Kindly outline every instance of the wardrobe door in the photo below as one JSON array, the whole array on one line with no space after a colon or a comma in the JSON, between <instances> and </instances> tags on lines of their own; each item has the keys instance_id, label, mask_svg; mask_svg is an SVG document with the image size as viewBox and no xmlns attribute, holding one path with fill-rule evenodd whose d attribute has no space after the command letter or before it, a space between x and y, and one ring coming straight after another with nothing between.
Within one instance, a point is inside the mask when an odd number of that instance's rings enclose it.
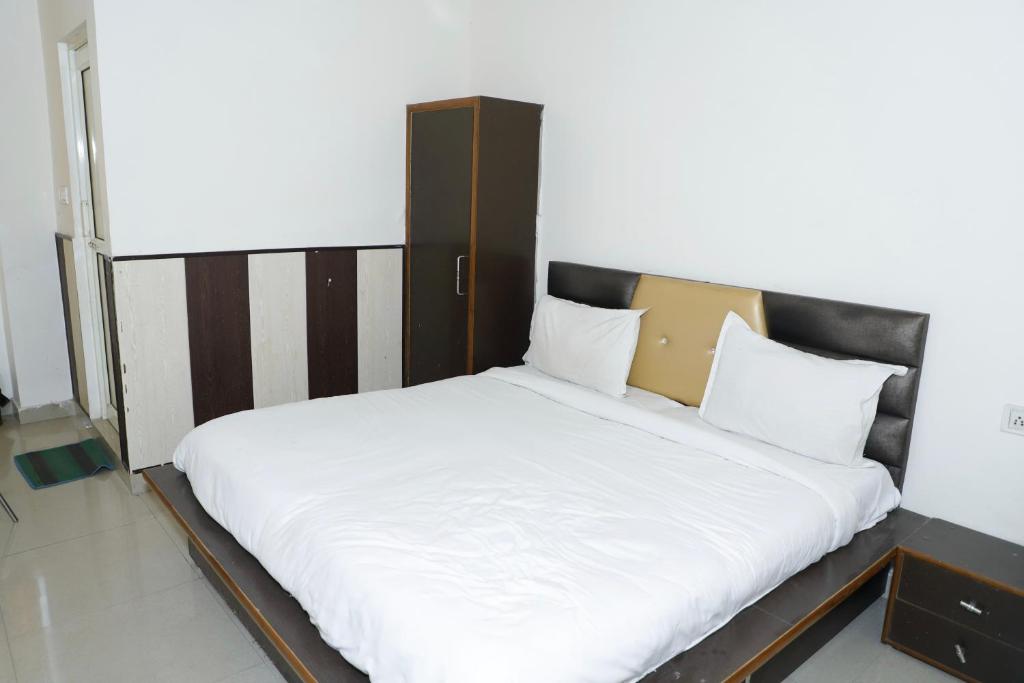
<instances>
[{"instance_id":1,"label":"wardrobe door","mask_svg":"<svg viewBox=\"0 0 1024 683\"><path fill-rule=\"evenodd\" d=\"M466 373L473 136L473 107L430 111L415 111L410 114L409 204L408 266L409 270L407 300L408 305L406 367L408 386L459 375Z\"/></svg>"},{"instance_id":2,"label":"wardrobe door","mask_svg":"<svg viewBox=\"0 0 1024 683\"><path fill-rule=\"evenodd\" d=\"M471 347L472 372L477 373L496 366L520 365L529 344L529 333L534 303L536 228L541 115L541 105L481 97L478 136L477 221L475 248L475 280L471 308L473 312Z\"/></svg>"}]
</instances>

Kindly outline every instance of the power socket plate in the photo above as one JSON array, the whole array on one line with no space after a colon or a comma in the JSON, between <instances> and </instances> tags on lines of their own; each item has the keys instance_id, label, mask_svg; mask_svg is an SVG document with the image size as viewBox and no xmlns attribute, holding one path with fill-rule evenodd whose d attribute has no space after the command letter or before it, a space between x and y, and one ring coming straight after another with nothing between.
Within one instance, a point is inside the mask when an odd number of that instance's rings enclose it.
<instances>
[{"instance_id":1,"label":"power socket plate","mask_svg":"<svg viewBox=\"0 0 1024 683\"><path fill-rule=\"evenodd\" d=\"M1024 436L1024 406L1020 406L1007 404L1004 409L1002 424L1002 431L1023 436Z\"/></svg>"}]
</instances>

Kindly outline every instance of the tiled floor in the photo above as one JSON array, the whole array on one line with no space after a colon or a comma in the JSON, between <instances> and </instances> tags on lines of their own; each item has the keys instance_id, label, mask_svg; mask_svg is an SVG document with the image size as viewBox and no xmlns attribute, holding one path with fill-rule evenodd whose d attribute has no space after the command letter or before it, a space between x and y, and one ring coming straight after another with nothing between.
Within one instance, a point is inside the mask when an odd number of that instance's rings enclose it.
<instances>
[{"instance_id":1,"label":"tiled floor","mask_svg":"<svg viewBox=\"0 0 1024 683\"><path fill-rule=\"evenodd\" d=\"M106 472L86 480L32 492L13 466L13 455L95 436L86 419L71 418L21 426L9 421L0 428L0 487L22 520L15 526L0 511L0 682L181 682L270 683L283 680L188 558L183 533L152 493L133 498L118 475ZM884 605L880 600L789 678L794 683L869 683L946 681L953 679L879 643Z\"/></svg>"},{"instance_id":2,"label":"tiled floor","mask_svg":"<svg viewBox=\"0 0 1024 683\"><path fill-rule=\"evenodd\" d=\"M110 473L40 491L31 491L13 465L13 455L96 436L86 419L72 418L20 426L8 420L0 429L0 488L22 520L15 525L0 511L0 683L73 682L193 682L270 683L283 680L188 558L183 534L154 495L131 496L119 475Z\"/></svg>"}]
</instances>

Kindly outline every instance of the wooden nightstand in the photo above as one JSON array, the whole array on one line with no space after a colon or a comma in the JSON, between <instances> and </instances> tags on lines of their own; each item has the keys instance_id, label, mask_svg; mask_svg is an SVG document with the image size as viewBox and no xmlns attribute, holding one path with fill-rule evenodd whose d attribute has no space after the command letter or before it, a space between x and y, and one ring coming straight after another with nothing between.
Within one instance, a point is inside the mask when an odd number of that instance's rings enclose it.
<instances>
[{"instance_id":1,"label":"wooden nightstand","mask_svg":"<svg viewBox=\"0 0 1024 683\"><path fill-rule=\"evenodd\" d=\"M898 550L882 640L902 651L968 681L1024 681L1024 547L938 519L932 519L902 544Z\"/></svg>"}]
</instances>

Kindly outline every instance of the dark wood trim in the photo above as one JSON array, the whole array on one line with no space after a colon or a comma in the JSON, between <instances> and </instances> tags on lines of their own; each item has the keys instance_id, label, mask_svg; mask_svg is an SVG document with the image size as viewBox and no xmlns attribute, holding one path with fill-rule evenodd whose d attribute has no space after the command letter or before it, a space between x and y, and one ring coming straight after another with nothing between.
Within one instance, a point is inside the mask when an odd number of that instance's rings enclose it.
<instances>
[{"instance_id":1,"label":"dark wood trim","mask_svg":"<svg viewBox=\"0 0 1024 683\"><path fill-rule=\"evenodd\" d=\"M468 288L466 375L474 373L474 341L476 293L478 212L479 164L480 138L480 98L474 98L473 115L472 150L470 205L469 271Z\"/></svg>"},{"instance_id":2,"label":"dark wood trim","mask_svg":"<svg viewBox=\"0 0 1024 683\"><path fill-rule=\"evenodd\" d=\"M322 251L345 250L356 250L396 249L404 248L404 244L384 244L382 245L341 246L278 248L242 250L208 251L204 252L182 252L136 255L126 255L114 256L111 260L115 262L195 257L210 256L247 255Z\"/></svg>"},{"instance_id":3,"label":"dark wood trim","mask_svg":"<svg viewBox=\"0 0 1024 683\"><path fill-rule=\"evenodd\" d=\"M120 357L120 345L115 293L115 284L113 274L113 264L110 258L104 255L102 261L107 294L108 316L108 322L110 329L111 360L113 364L114 388L117 405L118 422L117 429L122 462L126 471L130 471L127 431L127 420L124 402L123 375L124 369Z\"/></svg>"},{"instance_id":4,"label":"dark wood trim","mask_svg":"<svg viewBox=\"0 0 1024 683\"><path fill-rule=\"evenodd\" d=\"M67 265L63 246L64 242L73 242L70 237L57 231L55 237L58 271L62 300L62 304L65 326L66 338L73 397L81 408L82 403L80 394L81 388L78 383L77 370L71 319L70 304L70 295L67 277Z\"/></svg>"},{"instance_id":5,"label":"dark wood trim","mask_svg":"<svg viewBox=\"0 0 1024 683\"><path fill-rule=\"evenodd\" d=\"M883 569L811 626L805 630L755 671L750 678L751 683L780 683L847 626L884 593L886 573Z\"/></svg>"},{"instance_id":6,"label":"dark wood trim","mask_svg":"<svg viewBox=\"0 0 1024 683\"><path fill-rule=\"evenodd\" d=\"M408 114L429 111L435 111L449 109L474 107L475 108L479 106L479 96L471 96L473 97L457 98L419 103L407 105L407 110Z\"/></svg>"},{"instance_id":7,"label":"dark wood trim","mask_svg":"<svg viewBox=\"0 0 1024 683\"><path fill-rule=\"evenodd\" d=\"M1010 593L1020 597L1024 597L1024 591L1014 586L1004 583L996 581L984 575L944 561L926 553L910 548L901 548L901 552L905 554L940 567L946 570L960 575L998 590Z\"/></svg>"},{"instance_id":8,"label":"dark wood trim","mask_svg":"<svg viewBox=\"0 0 1024 683\"><path fill-rule=\"evenodd\" d=\"M405 238L403 271L404 275L403 298L403 359L402 382L403 388L410 384L408 374L411 363L411 343L410 339L411 321L411 217L412 123L413 108L408 106L406 116L406 160L405 164L406 180L405 203Z\"/></svg>"},{"instance_id":9,"label":"dark wood trim","mask_svg":"<svg viewBox=\"0 0 1024 683\"><path fill-rule=\"evenodd\" d=\"M894 604L895 598L902 572L904 560L904 551L898 548L894 560L894 567L886 609L884 618L882 634L882 641L888 643L888 636L890 631L892 612Z\"/></svg>"},{"instance_id":10,"label":"dark wood trim","mask_svg":"<svg viewBox=\"0 0 1024 683\"><path fill-rule=\"evenodd\" d=\"M851 581L844 585L809 614L798 622L768 646L749 660L726 679L727 683L738 683L753 673L809 628L826 615L886 567L891 561L895 553L895 549L889 551Z\"/></svg>"}]
</instances>

